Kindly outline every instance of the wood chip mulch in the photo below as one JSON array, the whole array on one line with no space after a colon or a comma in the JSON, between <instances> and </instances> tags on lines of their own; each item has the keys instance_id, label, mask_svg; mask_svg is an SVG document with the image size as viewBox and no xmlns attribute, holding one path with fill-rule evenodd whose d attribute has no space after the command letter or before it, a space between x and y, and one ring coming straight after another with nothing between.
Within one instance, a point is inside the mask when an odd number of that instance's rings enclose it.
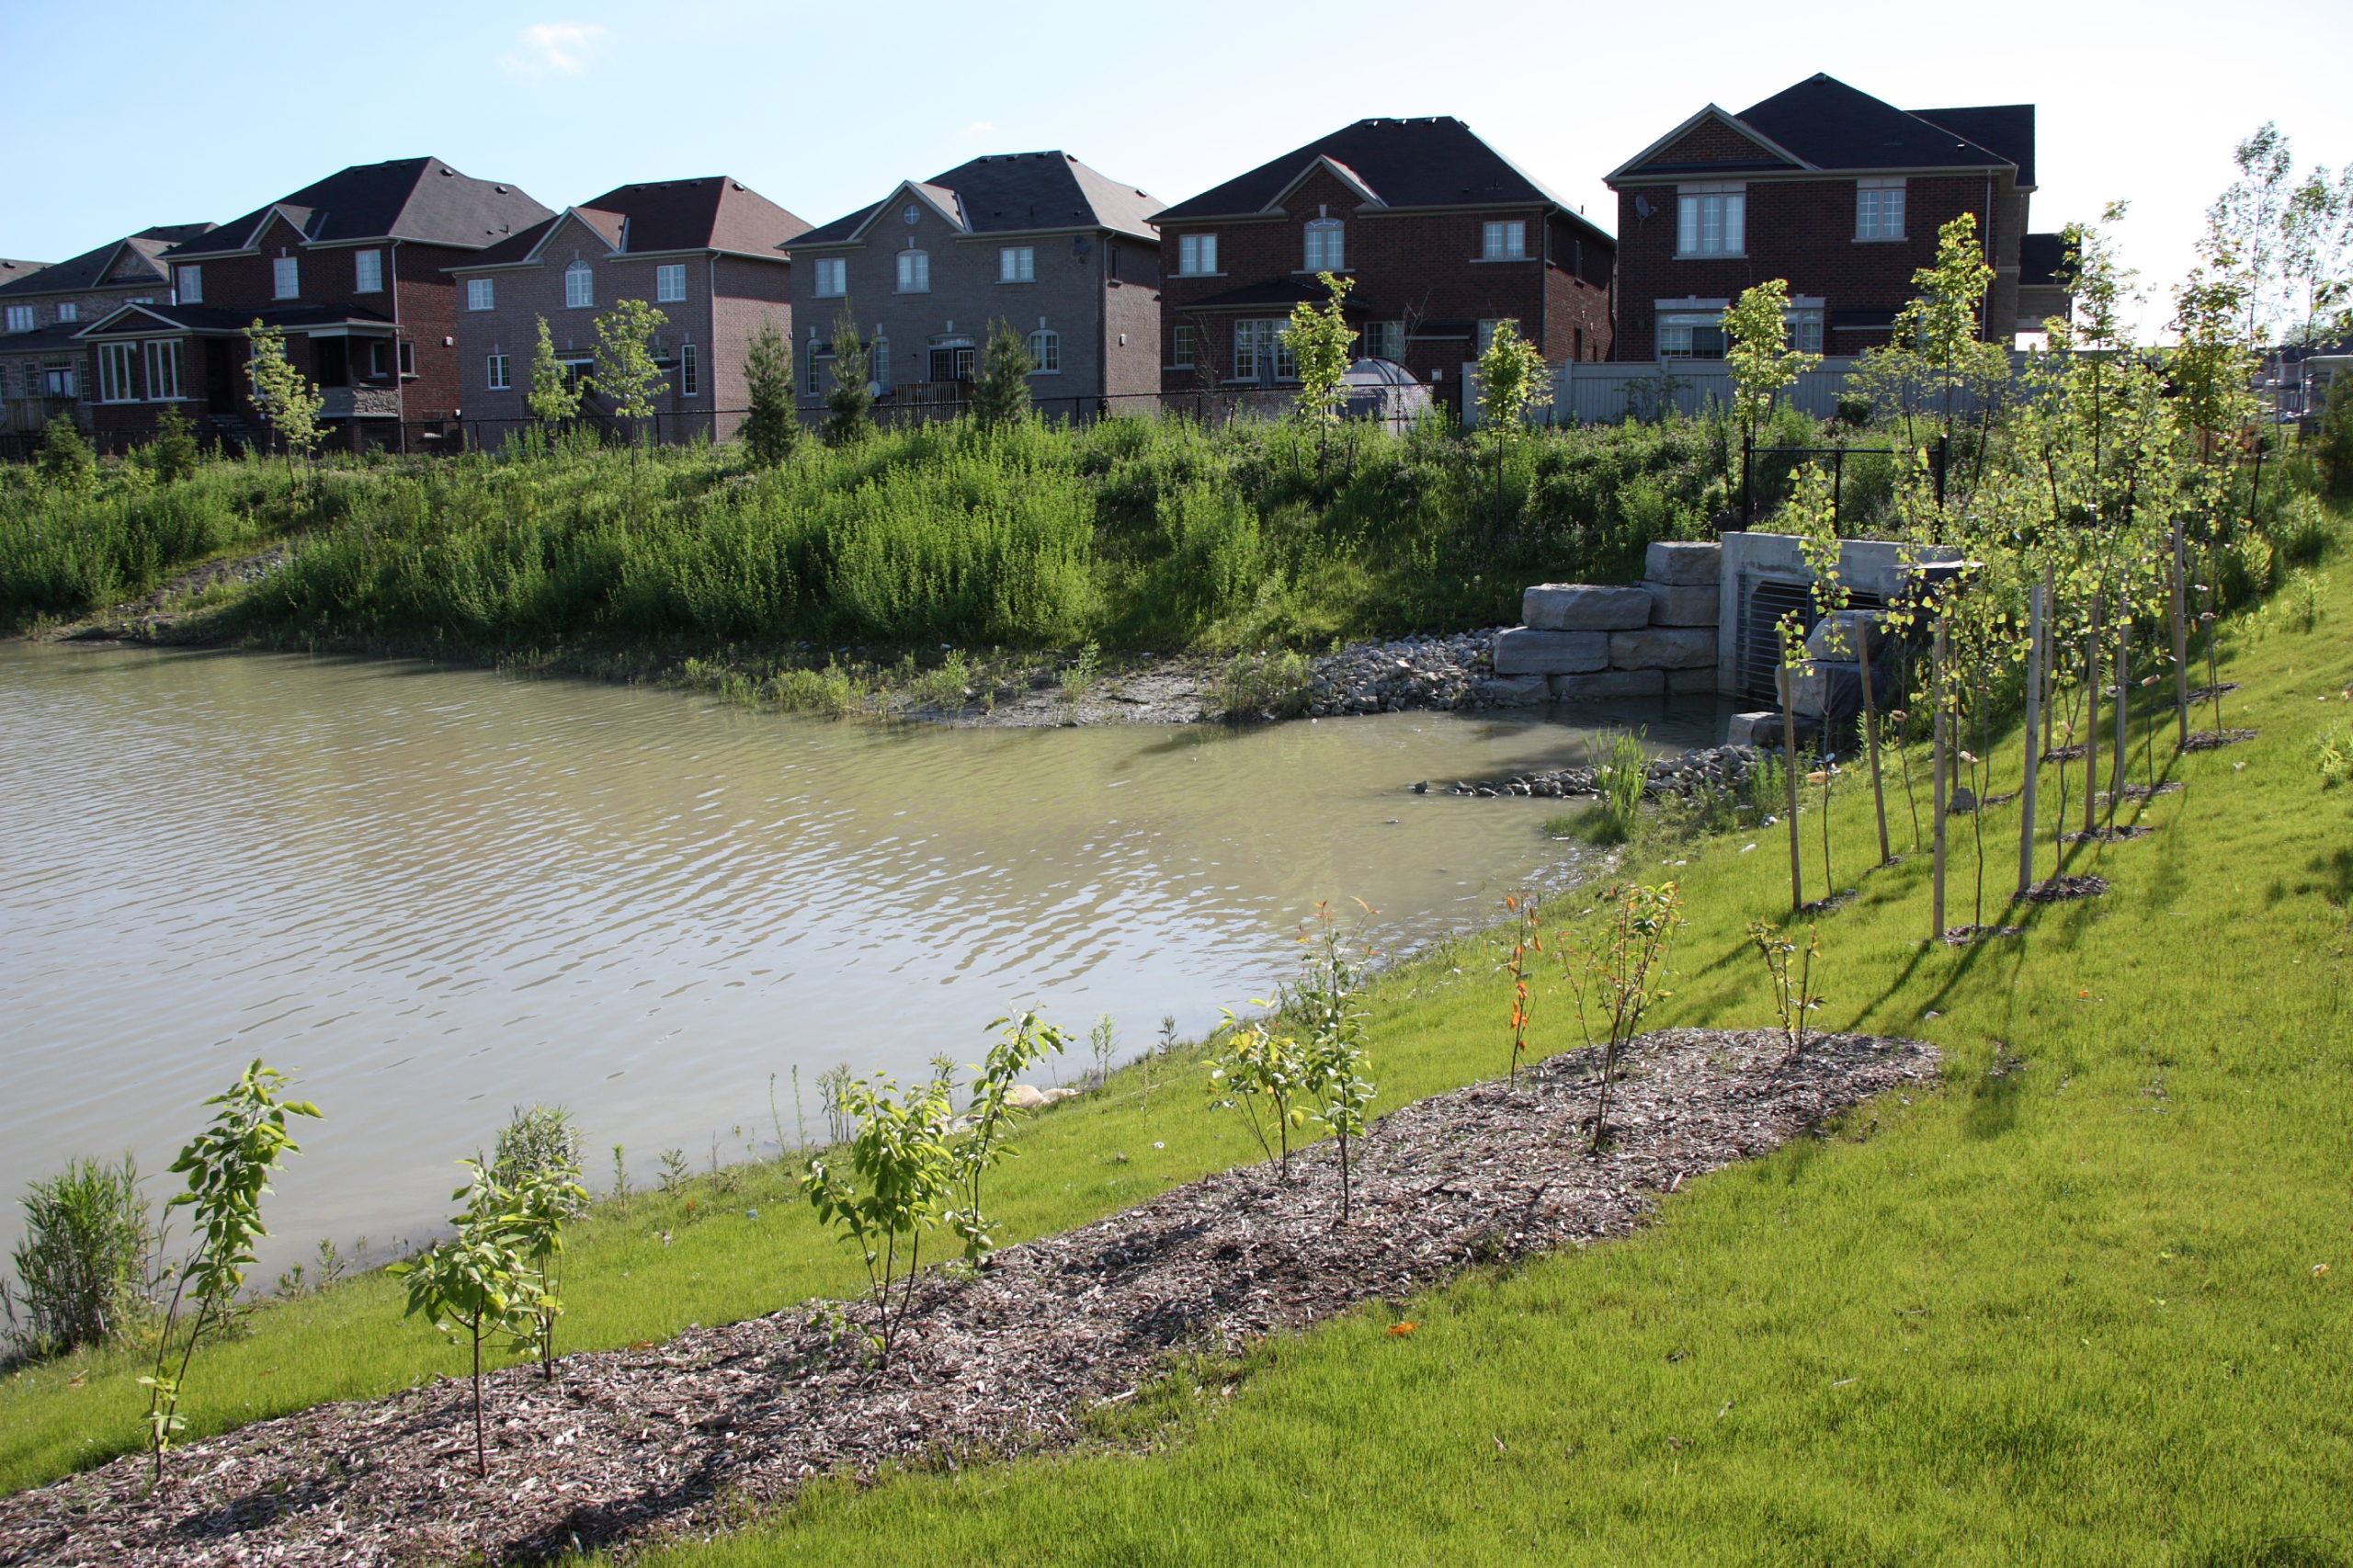
<instances>
[{"instance_id":1,"label":"wood chip mulch","mask_svg":"<svg viewBox=\"0 0 2353 1568\"><path fill-rule=\"evenodd\" d=\"M1522 1073L1406 1106L1378 1123L1356 1153L1354 1221L1339 1225L1336 1163L1328 1142L1294 1157L1288 1183L1266 1164L1219 1173L1078 1231L1003 1250L978 1274L928 1279L888 1370L876 1372L841 1320L865 1321L864 1303L818 1304L685 1335L662 1346L572 1355L549 1383L526 1367L493 1379L491 1476L474 1476L467 1386L458 1380L263 1422L177 1450L167 1486L147 1497L141 1455L0 1500L0 1564L388 1565L457 1559L501 1565L650 1537L717 1531L826 1473L869 1478L884 1463L947 1464L1075 1443L1088 1407L1126 1398L1185 1347L1226 1355L1266 1335L1301 1329L1373 1299L1404 1297L1476 1266L1630 1234L1687 1178L1763 1153L1871 1096L1936 1079L1935 1049L1904 1040L1829 1035L1787 1063L1779 1032L1674 1029L1638 1040L1612 1105L1613 1144L1598 1158L1586 1152L1596 1084L1592 1051L1571 1051Z\"/></svg>"},{"instance_id":2,"label":"wood chip mulch","mask_svg":"<svg viewBox=\"0 0 2353 1568\"><path fill-rule=\"evenodd\" d=\"M2198 753L2214 750L2256 739L2259 732L2249 727L2192 732L2179 748L2185 753Z\"/></svg>"},{"instance_id":3,"label":"wood chip mulch","mask_svg":"<svg viewBox=\"0 0 2353 1568\"><path fill-rule=\"evenodd\" d=\"M2130 841L2152 835L2155 830L2153 825L2144 824L2105 826L2063 835L2061 842L2070 844L2096 842L2108 843Z\"/></svg>"},{"instance_id":4,"label":"wood chip mulch","mask_svg":"<svg viewBox=\"0 0 2353 1568\"><path fill-rule=\"evenodd\" d=\"M2031 883L2020 897L2023 902L2041 903L2057 903L2104 895L2110 890L2108 880L2093 874L2062 876Z\"/></svg>"},{"instance_id":5,"label":"wood chip mulch","mask_svg":"<svg viewBox=\"0 0 2353 1568\"><path fill-rule=\"evenodd\" d=\"M2219 696L2234 692L2240 689L2239 683L2225 681L2217 686L2208 686L2196 688L2188 693L2187 701L2191 706L2210 702Z\"/></svg>"},{"instance_id":6,"label":"wood chip mulch","mask_svg":"<svg viewBox=\"0 0 2353 1568\"><path fill-rule=\"evenodd\" d=\"M2009 926L1969 925L1947 928L1941 938L1948 946L1960 947L1971 945L1980 941L2024 936L2024 927Z\"/></svg>"}]
</instances>

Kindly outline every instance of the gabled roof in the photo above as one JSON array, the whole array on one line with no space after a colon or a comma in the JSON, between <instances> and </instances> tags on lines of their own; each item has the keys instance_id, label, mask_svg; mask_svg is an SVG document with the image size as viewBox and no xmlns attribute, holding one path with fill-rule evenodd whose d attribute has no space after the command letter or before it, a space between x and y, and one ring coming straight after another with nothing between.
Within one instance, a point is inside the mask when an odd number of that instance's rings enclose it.
<instances>
[{"instance_id":1,"label":"gabled roof","mask_svg":"<svg viewBox=\"0 0 2353 1568\"><path fill-rule=\"evenodd\" d=\"M297 305L250 310L197 304L159 303L121 305L75 332L77 337L97 337L121 333L151 334L161 328L241 334L257 319L267 325L296 329L347 324L392 326L391 318L363 307L334 304Z\"/></svg>"},{"instance_id":2,"label":"gabled roof","mask_svg":"<svg viewBox=\"0 0 2353 1568\"><path fill-rule=\"evenodd\" d=\"M857 240L884 211L897 209L902 191L917 195L962 232L976 234L1066 229L1104 229L1157 242L1150 222L1165 205L1143 190L1114 181L1063 151L1049 151L981 156L925 181L904 181L890 197L796 236L796 245L835 244Z\"/></svg>"},{"instance_id":3,"label":"gabled roof","mask_svg":"<svg viewBox=\"0 0 2353 1568\"><path fill-rule=\"evenodd\" d=\"M514 187L469 177L437 158L421 157L349 167L167 251L166 257L175 262L245 250L256 244L273 217L284 217L313 244L399 239L474 249L484 248L550 215L550 210Z\"/></svg>"},{"instance_id":4,"label":"gabled roof","mask_svg":"<svg viewBox=\"0 0 2353 1568\"><path fill-rule=\"evenodd\" d=\"M1905 111L1820 73L1733 115L1711 105L1606 176L1609 183L1633 177L1786 168L1807 171L2017 167L2019 185L2032 184L2034 126L2033 105L1989 106L1915 112ZM1737 135L1745 148L1668 161L1665 155L1711 119Z\"/></svg>"},{"instance_id":5,"label":"gabled roof","mask_svg":"<svg viewBox=\"0 0 2353 1568\"><path fill-rule=\"evenodd\" d=\"M0 291L5 291L9 285L21 282L32 275L48 269L52 264L17 259L0 258Z\"/></svg>"},{"instance_id":6,"label":"gabled roof","mask_svg":"<svg viewBox=\"0 0 2353 1568\"><path fill-rule=\"evenodd\" d=\"M159 258L176 244L197 238L213 228L210 223L157 226L147 229L0 285L0 295L15 296L75 292L110 286L169 285L170 274Z\"/></svg>"},{"instance_id":7,"label":"gabled roof","mask_svg":"<svg viewBox=\"0 0 2353 1568\"><path fill-rule=\"evenodd\" d=\"M1369 119L1351 124L1160 212L1158 224L1261 214L1279 209L1283 198L1314 167L1327 166L1378 203L1392 208L1483 206L1546 203L1607 239L1607 232L1577 216L1574 208L1510 163L1458 119L1438 117L1424 119Z\"/></svg>"},{"instance_id":8,"label":"gabled roof","mask_svg":"<svg viewBox=\"0 0 2353 1568\"><path fill-rule=\"evenodd\" d=\"M783 260L787 243L808 229L807 222L731 177L720 176L626 185L520 231L450 272L536 261L566 218L574 219L594 232L616 253L629 255L700 251L717 251Z\"/></svg>"}]
</instances>

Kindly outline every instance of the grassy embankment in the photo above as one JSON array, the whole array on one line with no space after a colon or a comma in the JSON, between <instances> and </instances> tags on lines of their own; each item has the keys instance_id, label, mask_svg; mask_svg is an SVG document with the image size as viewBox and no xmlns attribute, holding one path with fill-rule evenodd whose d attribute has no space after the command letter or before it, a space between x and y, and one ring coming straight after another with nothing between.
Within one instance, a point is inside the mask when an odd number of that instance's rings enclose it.
<instances>
[{"instance_id":1,"label":"grassy embankment","mask_svg":"<svg viewBox=\"0 0 2353 1568\"><path fill-rule=\"evenodd\" d=\"M1082 430L1032 426L990 435L962 424L892 431L843 451L812 446L781 469L750 472L737 448L606 450L584 444L458 459L347 463L298 483L278 462L212 462L198 482L159 488L139 463L113 464L93 492L48 491L26 470L0 477L0 626L85 613L233 543L302 529L292 562L247 592L218 597L198 635L545 663L611 673L679 673L689 659L756 682L877 650L1005 649L1228 650L1487 624L1513 617L1525 582L1568 574L1620 581L1637 574L1649 540L1695 534L1725 502L1728 435L1722 420L1535 432L1503 454L1435 426L1397 437L1358 426L1322 435L1285 424L1206 428L1178 421L1112 420ZM204 526L173 532L152 518L195 512Z\"/></svg>"},{"instance_id":2,"label":"grassy embankment","mask_svg":"<svg viewBox=\"0 0 2353 1568\"><path fill-rule=\"evenodd\" d=\"M1374 1312L1261 1349L1247 1378L1176 1380L1106 1434L1143 1442L954 1474L900 1474L867 1493L828 1489L733 1538L671 1552L676 1562L1236 1562L1308 1548L1337 1561L2149 1562L2353 1562L2349 1242L2347 960L2353 954L2353 789L2322 790L2312 742L2353 714L2353 583L2325 597L2310 630L2279 614L2243 622L2228 653L2228 722L2261 727L2257 742L2174 761L2169 714L2139 728L2186 790L2146 807L2154 836L2073 856L2116 884L2106 899L2034 912L2025 937L1963 950L1925 946L1927 858L1860 877L1862 899L1822 923L1832 998L1823 1024L1926 1037L1950 1053L1946 1093L1869 1108L1824 1139L1686 1187L1646 1237L1469 1281L1406 1307L1419 1332L1400 1339ZM602 1209L572 1256L566 1345L616 1345L849 1286L852 1265L784 1196L774 1169L681 1196ZM1141 1067L1036 1120L1002 1187L1011 1235L1031 1236L1090 1218L1251 1152L1232 1115L1205 1109L1197 1069L1161 1062L1147 1107ZM252 1335L200 1362L191 1415L199 1430L457 1369L457 1360L372 1277L258 1314ZM1769 834L1635 849L1641 873L1681 880L1693 914L1662 1023L1762 1024L1770 1017L1744 923L1779 915L1787 893L1779 840ZM1496 1072L1506 1002L1489 942L1474 941L1384 977L1370 996L1383 1105ZM137 1444L130 1364L100 1354L27 1370L0 1386L0 1483L19 1487ZM1867 796L1848 790L1832 814L1839 863L1859 870L1872 858ZM1539 990L1540 1042L1574 1041L1565 998ZM1991 885L2014 864L2013 808L1990 823ZM1957 835L1956 888L1972 881L1966 835Z\"/></svg>"}]
</instances>

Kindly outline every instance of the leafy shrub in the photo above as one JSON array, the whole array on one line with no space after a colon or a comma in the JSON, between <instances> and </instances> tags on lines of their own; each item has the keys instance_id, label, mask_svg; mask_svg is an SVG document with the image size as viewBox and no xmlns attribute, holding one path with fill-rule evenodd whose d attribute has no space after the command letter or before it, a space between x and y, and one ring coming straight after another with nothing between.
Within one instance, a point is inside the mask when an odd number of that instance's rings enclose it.
<instances>
[{"instance_id":1,"label":"leafy shrub","mask_svg":"<svg viewBox=\"0 0 2353 1568\"><path fill-rule=\"evenodd\" d=\"M2323 733L2313 743L2313 758L2324 790L2353 782L2353 726L2340 722Z\"/></svg>"},{"instance_id":2,"label":"leafy shrub","mask_svg":"<svg viewBox=\"0 0 2353 1568\"><path fill-rule=\"evenodd\" d=\"M119 1165L76 1158L58 1176L32 1183L24 1200L27 1231L11 1256L17 1283L0 1286L0 1309L5 1309L12 1346L18 1356L38 1357L125 1339L152 1312L151 1278L160 1238L133 1159L127 1154Z\"/></svg>"},{"instance_id":3,"label":"leafy shrub","mask_svg":"<svg viewBox=\"0 0 2353 1568\"><path fill-rule=\"evenodd\" d=\"M1303 655L1284 649L1270 653L1237 653L1227 663L1216 680L1211 702L1217 714L1231 722L1297 716L1307 705L1310 666Z\"/></svg>"}]
</instances>

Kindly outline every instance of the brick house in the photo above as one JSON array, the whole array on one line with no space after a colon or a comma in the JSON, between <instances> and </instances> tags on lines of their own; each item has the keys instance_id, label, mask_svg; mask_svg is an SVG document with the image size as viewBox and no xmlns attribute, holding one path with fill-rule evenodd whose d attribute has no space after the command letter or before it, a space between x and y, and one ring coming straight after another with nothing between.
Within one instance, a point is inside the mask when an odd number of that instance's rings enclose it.
<instances>
[{"instance_id":1,"label":"brick house","mask_svg":"<svg viewBox=\"0 0 2353 1568\"><path fill-rule=\"evenodd\" d=\"M1983 335L2008 346L2027 310L2050 303L2050 290L2020 296L2029 199L2035 187L2035 106L2009 105L1905 111L1819 74L1735 115L1711 103L1605 177L1619 196L1620 293L1614 358L1627 360L1722 357L1721 312L1748 286L1779 278L1790 285L1792 337L1799 347L1839 356L1887 343L1897 312L1911 299L1913 272L1933 261L1939 227L1962 213L1973 214L1995 276Z\"/></svg>"},{"instance_id":2,"label":"brick house","mask_svg":"<svg viewBox=\"0 0 2353 1568\"><path fill-rule=\"evenodd\" d=\"M1456 119L1363 119L1162 211L1155 220L1169 265L1162 290L1164 389L1169 394L1278 387L1293 379L1289 356L1276 340L1295 304L1322 302L1321 270L1354 279L1346 315L1360 333L1358 354L1400 363L1459 409L1461 367L1483 349L1497 321L1511 320L1550 363L1606 358L1610 351L1614 243L1607 233L1512 165Z\"/></svg>"},{"instance_id":3,"label":"brick house","mask_svg":"<svg viewBox=\"0 0 2353 1568\"><path fill-rule=\"evenodd\" d=\"M540 322L546 320L557 355L577 375L593 362L597 318L622 298L652 302L668 319L656 335L655 355L667 390L656 399L655 432L664 439L728 438L740 425L749 399L744 374L746 348L764 323L791 341L790 242L809 229L807 222L731 177L707 177L626 185L530 226L449 270L460 289L458 327L463 419L477 440L494 441L530 418L525 401Z\"/></svg>"},{"instance_id":4,"label":"brick house","mask_svg":"<svg viewBox=\"0 0 2353 1568\"><path fill-rule=\"evenodd\" d=\"M87 350L76 338L82 329L123 303L168 301L172 291L168 271L161 257L170 247L210 231L209 222L152 227L51 266L0 261L0 399L6 399L0 426L14 434L38 430L59 413L71 415L85 432L91 428L88 381L82 371Z\"/></svg>"},{"instance_id":5,"label":"brick house","mask_svg":"<svg viewBox=\"0 0 2353 1568\"><path fill-rule=\"evenodd\" d=\"M327 445L415 449L460 404L455 287L447 268L551 216L550 210L512 186L468 177L436 158L423 157L351 167L164 252L176 293L172 300L121 306L83 330L97 437L114 446L151 432L161 405L171 401L218 436L241 439L260 426L244 368L250 352L244 332L256 319L285 331L289 359L324 392Z\"/></svg>"},{"instance_id":6,"label":"brick house","mask_svg":"<svg viewBox=\"0 0 2353 1568\"><path fill-rule=\"evenodd\" d=\"M883 199L801 235L791 247L801 400L804 411L822 408L835 323L847 310L872 349L881 407L952 404L965 397L994 321L1002 319L1024 336L1039 367L1029 381L1035 404L1048 415L1086 416L1107 409L1148 411L1159 392L1159 237L1149 222L1164 204L1141 189L1114 181L1060 150L982 156L925 181L904 180Z\"/></svg>"}]
</instances>

